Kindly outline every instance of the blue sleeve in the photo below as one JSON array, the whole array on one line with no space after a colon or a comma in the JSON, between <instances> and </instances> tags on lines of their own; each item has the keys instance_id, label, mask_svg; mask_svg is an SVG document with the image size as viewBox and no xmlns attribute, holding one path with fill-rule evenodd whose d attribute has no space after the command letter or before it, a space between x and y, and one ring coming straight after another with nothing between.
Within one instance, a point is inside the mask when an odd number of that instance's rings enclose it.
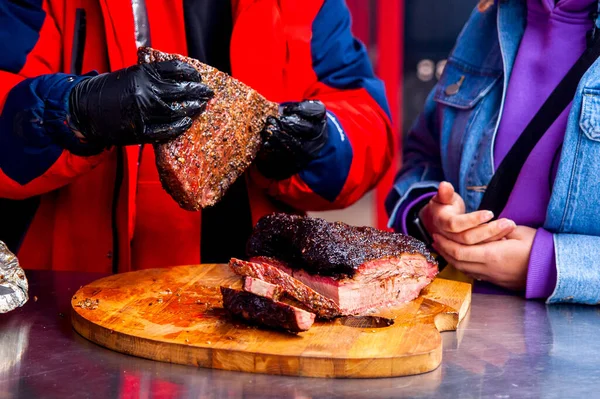
<instances>
[{"instance_id":1,"label":"blue sleeve","mask_svg":"<svg viewBox=\"0 0 600 399\"><path fill-rule=\"evenodd\" d=\"M0 117L0 169L10 178L23 185L44 174L56 161L66 148L78 155L92 155L100 153L102 149L80 142L69 125L69 95L75 84L88 77L57 73L24 80L15 86L9 93Z\"/></svg>"},{"instance_id":2,"label":"blue sleeve","mask_svg":"<svg viewBox=\"0 0 600 399\"><path fill-rule=\"evenodd\" d=\"M330 87L341 90L364 88L369 94L385 112L391 120L391 116L383 82L374 75L373 69L364 45L351 34L351 19L349 10L343 0L324 0L323 4L313 23L312 29L313 33L311 43L312 65L319 81Z\"/></svg>"},{"instance_id":3,"label":"blue sleeve","mask_svg":"<svg viewBox=\"0 0 600 399\"><path fill-rule=\"evenodd\" d=\"M328 136L326 145L322 148L317 157L306 166L299 174L300 178L318 195L330 202L334 202L342 190L348 176L353 157L353 150L348 138L342 128L337 116L330 111L327 111L327 124Z\"/></svg>"},{"instance_id":4,"label":"blue sleeve","mask_svg":"<svg viewBox=\"0 0 600 399\"><path fill-rule=\"evenodd\" d=\"M548 303L576 303L592 305L600 305L600 262L600 237L596 236L576 234L562 234L554 234L554 243L557 279L554 291L548 299Z\"/></svg>"},{"instance_id":5,"label":"blue sleeve","mask_svg":"<svg viewBox=\"0 0 600 399\"><path fill-rule=\"evenodd\" d=\"M68 125L69 103L69 95L73 86L85 77L60 74L51 74L25 80L12 87L1 80L3 75L19 75L26 64L27 58L38 42L43 24L48 16L43 8L43 0L23 0L19 1L0 1L0 81L0 98L6 97L0 115L0 169L11 179L23 185L40 176L52 166L66 148L79 155L99 153L98 149L89 147L77 139Z\"/></svg>"},{"instance_id":6,"label":"blue sleeve","mask_svg":"<svg viewBox=\"0 0 600 399\"><path fill-rule=\"evenodd\" d=\"M4 0L0 2L0 45L2 49L0 59L0 70L15 73L19 73L25 64L28 55L36 44L39 38L39 33L46 17L46 14L42 7L43 0L30 0L12 1Z\"/></svg>"}]
</instances>

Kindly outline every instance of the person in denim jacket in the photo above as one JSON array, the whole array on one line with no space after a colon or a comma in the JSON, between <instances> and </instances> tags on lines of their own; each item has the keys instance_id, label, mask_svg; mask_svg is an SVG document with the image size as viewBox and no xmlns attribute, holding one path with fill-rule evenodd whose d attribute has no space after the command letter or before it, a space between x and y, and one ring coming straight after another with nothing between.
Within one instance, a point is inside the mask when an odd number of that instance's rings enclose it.
<instances>
[{"instance_id":1,"label":"person in denim jacket","mask_svg":"<svg viewBox=\"0 0 600 399\"><path fill-rule=\"evenodd\" d=\"M411 215L418 215L422 224L433 239L433 248L458 269L480 281L475 285L494 289L498 287L533 298L544 298L549 303L570 302L600 304L600 60L596 61L582 77L572 102L545 133L525 162L506 206L495 221L490 211L477 210L487 186L499 164L544 102L588 46L587 36L600 24L598 16L600 0L483 0L473 12L460 35L438 83L427 99L424 110L411 129L404 145L404 164L386 201L391 227L405 233L411 233Z\"/></svg>"}]
</instances>

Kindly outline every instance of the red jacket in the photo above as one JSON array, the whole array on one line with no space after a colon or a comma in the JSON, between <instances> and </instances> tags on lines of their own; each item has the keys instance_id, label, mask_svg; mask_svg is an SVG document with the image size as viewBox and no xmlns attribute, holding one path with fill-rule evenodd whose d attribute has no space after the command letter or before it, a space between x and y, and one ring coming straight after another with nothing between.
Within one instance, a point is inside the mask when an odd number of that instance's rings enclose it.
<instances>
[{"instance_id":1,"label":"red jacket","mask_svg":"<svg viewBox=\"0 0 600 399\"><path fill-rule=\"evenodd\" d=\"M18 254L24 268L110 272L115 239L119 248L118 271L200 262L200 213L185 212L163 191L158 180L151 147L145 146L141 155L139 146L116 148L88 157L74 155L61 147L60 142L67 135L68 93L80 77L70 74L76 9L84 8L88 18L82 70L104 72L127 67L137 62L134 24L131 3L125 0L26 0L0 3L0 40L4 48L0 62L0 198L21 199L42 194L41 201ZM280 202L301 211L343 208L353 203L376 184L389 165L393 150L389 113L382 84L374 76L363 46L351 36L349 12L342 0L232 0L233 30L230 46L231 74L275 102L320 99L328 109L329 142L317 159L298 175L280 182L266 180L253 167L246 176L253 221L276 210ZM145 0L153 47L166 52L187 54L182 1ZM123 178L119 191L115 190L117 162L120 151L122 160Z\"/></svg>"}]
</instances>

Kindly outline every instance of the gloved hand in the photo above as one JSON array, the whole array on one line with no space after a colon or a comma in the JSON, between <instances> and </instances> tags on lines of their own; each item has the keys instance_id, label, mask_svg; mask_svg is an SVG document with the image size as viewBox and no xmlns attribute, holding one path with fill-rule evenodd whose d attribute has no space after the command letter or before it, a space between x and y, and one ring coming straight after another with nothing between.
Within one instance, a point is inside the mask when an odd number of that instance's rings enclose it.
<instances>
[{"instance_id":1,"label":"gloved hand","mask_svg":"<svg viewBox=\"0 0 600 399\"><path fill-rule=\"evenodd\" d=\"M282 114L279 118L269 117L262 132L263 144L257 156L256 164L260 173L267 178L278 180L282 180L290 177L304 169L308 163L316 158L326 143L328 138L326 109L324 104L319 101L309 100L300 102L286 104L283 108Z\"/></svg>"},{"instance_id":2,"label":"gloved hand","mask_svg":"<svg viewBox=\"0 0 600 399\"><path fill-rule=\"evenodd\" d=\"M133 66L110 73L102 74L80 82L73 89L70 95L70 107L72 122L88 142L102 146L138 144L157 142L172 139L181 134L192 125L192 117L203 111L206 103L214 94L206 85L202 84L200 74L189 64L179 61L167 61Z\"/></svg>"}]
</instances>

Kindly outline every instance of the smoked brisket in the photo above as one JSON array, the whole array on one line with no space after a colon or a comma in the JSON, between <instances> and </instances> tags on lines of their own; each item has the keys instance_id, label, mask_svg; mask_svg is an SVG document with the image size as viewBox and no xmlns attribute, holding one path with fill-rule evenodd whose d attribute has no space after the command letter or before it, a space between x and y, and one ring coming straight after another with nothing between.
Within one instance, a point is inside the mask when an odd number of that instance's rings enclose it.
<instances>
[{"instance_id":1,"label":"smoked brisket","mask_svg":"<svg viewBox=\"0 0 600 399\"><path fill-rule=\"evenodd\" d=\"M338 311L337 315L367 315L385 307L395 306L415 299L437 274L437 264L423 243L405 235L387 232L368 227L354 227L340 222L330 223L321 219L281 214L263 217L258 223L248 242L247 253L251 262L244 262L234 259L229 264L236 273L262 279L273 284L281 285L285 292L301 302L312 310L319 311L323 309L322 303L327 303L326 309Z\"/></svg>"},{"instance_id":2,"label":"smoked brisket","mask_svg":"<svg viewBox=\"0 0 600 399\"><path fill-rule=\"evenodd\" d=\"M247 244L247 256L252 257L261 256L275 258L285 262L294 269L302 269L309 273L339 278L351 277L368 262L388 258L398 258L404 255L419 255L432 264L437 264L423 242L405 235L384 231L369 227L354 227L341 222L330 223L322 219L280 213L263 217L256 226Z\"/></svg>"},{"instance_id":3,"label":"smoked brisket","mask_svg":"<svg viewBox=\"0 0 600 399\"><path fill-rule=\"evenodd\" d=\"M255 278L246 276L243 282L243 290L250 293L271 299L275 300L279 300L284 291L280 286L273 284L260 279Z\"/></svg>"},{"instance_id":4,"label":"smoked brisket","mask_svg":"<svg viewBox=\"0 0 600 399\"><path fill-rule=\"evenodd\" d=\"M319 318L330 319L341 315L341 311L334 301L318 293L293 277L283 270L283 264L278 264L277 259L259 258L253 262L249 262L233 258L229 264L230 268L238 275L266 281L268 283L279 286L287 295L301 303L312 312L316 313Z\"/></svg>"},{"instance_id":5,"label":"smoked brisket","mask_svg":"<svg viewBox=\"0 0 600 399\"><path fill-rule=\"evenodd\" d=\"M181 136L169 142L154 145L157 166L162 186L178 203L184 209L193 211L213 205L219 201L231 185L238 179L254 160L261 145L261 132L268 116L276 116L278 112L278 104L269 102L256 91L226 74L194 59L175 54L167 54L147 47L143 47L138 50L139 63L147 63L177 59L189 63L199 71L205 84L211 88L215 94L203 113L194 119L193 125Z\"/></svg>"},{"instance_id":6,"label":"smoked brisket","mask_svg":"<svg viewBox=\"0 0 600 399\"><path fill-rule=\"evenodd\" d=\"M235 316L240 317L250 322L269 327L286 330L292 332L298 332L307 331L313 324L315 319L315 315L306 311L284 303L275 301L275 300L244 291L240 291L224 287L220 287L223 298L223 306L229 313Z\"/></svg>"}]
</instances>

